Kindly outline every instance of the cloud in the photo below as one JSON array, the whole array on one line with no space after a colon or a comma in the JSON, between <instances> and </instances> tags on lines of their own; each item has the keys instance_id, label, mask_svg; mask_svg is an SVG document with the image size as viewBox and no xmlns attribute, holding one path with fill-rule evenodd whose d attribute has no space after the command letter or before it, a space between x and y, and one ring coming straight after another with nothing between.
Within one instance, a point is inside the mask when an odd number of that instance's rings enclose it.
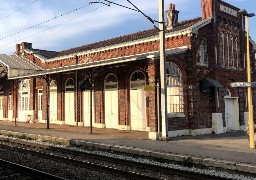
<instances>
[{"instance_id":1,"label":"cloud","mask_svg":"<svg viewBox=\"0 0 256 180\"><path fill-rule=\"evenodd\" d=\"M46 21L60 15L75 9L89 4L90 1L78 0L74 3L68 0L56 1L38 1L27 8L25 8L0 21L0 53L13 53L15 50L15 44L24 41L33 43L33 47L42 49L55 50L63 50L66 48L71 48L80 44L82 45L87 42L95 42L96 40L104 40L122 33L128 34L135 30L139 30L153 27L140 13L114 5L109 7L98 3L90 5L61 17L35 27L23 32L17 33L18 32L42 22ZM181 20L197 17L201 15L200 4L201 0L169 0L165 2L165 10L167 10L170 2L174 3L176 5L176 9L180 11L179 18ZM158 20L158 0L132 0L132 2L144 12L155 20ZM24 0L22 6L19 0L13 0L11 1L5 1L1 2L0 13L0 19L10 13L13 12L33 0ZM115 2L127 6L132 7L127 1L121 0L116 0ZM15 33L17 34L10 37L2 39L2 38Z\"/></svg>"}]
</instances>

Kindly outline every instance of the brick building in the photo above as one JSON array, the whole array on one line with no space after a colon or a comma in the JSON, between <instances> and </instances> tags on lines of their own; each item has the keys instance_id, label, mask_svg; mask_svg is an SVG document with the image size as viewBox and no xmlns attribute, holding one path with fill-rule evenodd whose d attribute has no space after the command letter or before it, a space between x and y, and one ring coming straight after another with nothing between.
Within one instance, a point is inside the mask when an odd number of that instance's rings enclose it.
<instances>
[{"instance_id":1,"label":"brick building","mask_svg":"<svg viewBox=\"0 0 256 180\"><path fill-rule=\"evenodd\" d=\"M92 120L92 126L98 128L113 128L121 130L148 131L150 139L155 139L161 136L161 120L159 113L159 38L157 28L143 31L58 52L36 49L32 48L32 43L24 42L16 45L16 55L0 55L1 72L0 85L0 120L21 121L26 121L53 124L68 124L76 126L89 126ZM244 24L244 19L238 8L219 0L201 0L202 17L182 21L178 21L178 13L174 4L170 4L166 13L167 26L166 37L166 68L168 127L168 136L193 135L215 133L222 133L227 131L243 129L247 121L247 103L246 88L230 88L230 82L246 82L246 70L245 66L246 52ZM256 45L251 39L250 44L252 74L255 70L255 59Z\"/></svg>"}]
</instances>

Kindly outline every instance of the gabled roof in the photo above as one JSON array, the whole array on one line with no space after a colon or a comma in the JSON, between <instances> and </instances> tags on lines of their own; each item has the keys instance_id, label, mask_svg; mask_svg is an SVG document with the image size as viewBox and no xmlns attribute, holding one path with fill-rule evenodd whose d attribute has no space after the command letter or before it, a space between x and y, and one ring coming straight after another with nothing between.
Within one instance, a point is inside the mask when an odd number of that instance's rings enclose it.
<instances>
[{"instance_id":1,"label":"gabled roof","mask_svg":"<svg viewBox=\"0 0 256 180\"><path fill-rule=\"evenodd\" d=\"M29 53L33 53L35 55L39 55L37 56L41 59L45 59L43 60L49 59L54 57L59 53L55 51L42 50L38 49L26 49L25 51Z\"/></svg>"},{"instance_id":2,"label":"gabled roof","mask_svg":"<svg viewBox=\"0 0 256 180\"><path fill-rule=\"evenodd\" d=\"M55 58L68 55L86 51L102 48L115 45L126 43L142 39L145 39L151 37L157 36L159 32L158 31L157 29L148 29L150 30L146 30L127 35L122 36L94 43L78 47L73 48L66 50L58 52L52 51L38 50L34 49L25 51L32 52L37 55L45 57L44 61L45 59ZM168 34L179 31L184 30L200 22L202 22L202 18L200 17L196 18L179 22L173 29L167 31L166 33Z\"/></svg>"}]
</instances>

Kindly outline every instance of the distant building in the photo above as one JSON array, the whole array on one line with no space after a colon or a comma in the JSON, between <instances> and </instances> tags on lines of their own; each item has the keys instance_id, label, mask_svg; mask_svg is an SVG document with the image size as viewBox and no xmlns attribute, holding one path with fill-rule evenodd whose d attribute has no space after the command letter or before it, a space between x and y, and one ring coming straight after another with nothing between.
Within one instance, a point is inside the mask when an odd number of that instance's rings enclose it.
<instances>
[{"instance_id":1,"label":"distant building","mask_svg":"<svg viewBox=\"0 0 256 180\"><path fill-rule=\"evenodd\" d=\"M77 126L90 126L90 118L92 118L92 126L98 128L112 128L122 130L149 131L149 139L157 139L161 130L161 120L158 109L159 104L159 38L157 29L151 29L58 52L49 51L32 48L32 43L26 43L16 44L16 55L0 55L1 72L0 85L0 120L21 121L26 121L44 123L49 119L49 124L67 124ZM193 135L216 133L221 133L233 130L242 130L247 123L247 97L245 88L230 88L230 82L246 82L246 49L244 25L244 17L238 12L239 8L235 7L220 0L202 0L202 17L179 22L178 19L179 11L175 10L175 5L171 3L166 13L167 17L166 46L167 76L166 74L167 90L168 136ZM252 73L255 74L255 60L256 44L251 40L250 46ZM47 112L47 103L50 107Z\"/></svg>"}]
</instances>

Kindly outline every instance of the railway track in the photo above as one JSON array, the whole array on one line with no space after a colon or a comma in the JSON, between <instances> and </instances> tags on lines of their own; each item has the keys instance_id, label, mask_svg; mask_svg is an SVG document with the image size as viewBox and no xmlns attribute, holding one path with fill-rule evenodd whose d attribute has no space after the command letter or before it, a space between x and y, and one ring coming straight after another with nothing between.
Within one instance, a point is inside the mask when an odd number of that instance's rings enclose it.
<instances>
[{"instance_id":1,"label":"railway track","mask_svg":"<svg viewBox=\"0 0 256 180\"><path fill-rule=\"evenodd\" d=\"M191 172L175 169L173 169L161 166L132 161L123 159L119 159L111 157L101 155L61 148L46 145L38 144L16 140L4 139L0 139L0 147L5 148L13 148L18 149L23 153L31 153L37 156L45 158L49 158L55 161L67 163L72 164L76 166L87 167L85 168L101 171L105 171L109 173L117 175L117 174L126 179L163 179L228 179L221 177L214 176L207 174L200 174L195 172Z\"/></svg>"},{"instance_id":2,"label":"railway track","mask_svg":"<svg viewBox=\"0 0 256 180\"><path fill-rule=\"evenodd\" d=\"M12 179L21 180L25 179L30 180L34 179L41 180L49 179L50 180L65 180L65 179L54 175L33 169L32 168L21 165L11 162L1 159L0 160L0 179Z\"/></svg>"}]
</instances>

